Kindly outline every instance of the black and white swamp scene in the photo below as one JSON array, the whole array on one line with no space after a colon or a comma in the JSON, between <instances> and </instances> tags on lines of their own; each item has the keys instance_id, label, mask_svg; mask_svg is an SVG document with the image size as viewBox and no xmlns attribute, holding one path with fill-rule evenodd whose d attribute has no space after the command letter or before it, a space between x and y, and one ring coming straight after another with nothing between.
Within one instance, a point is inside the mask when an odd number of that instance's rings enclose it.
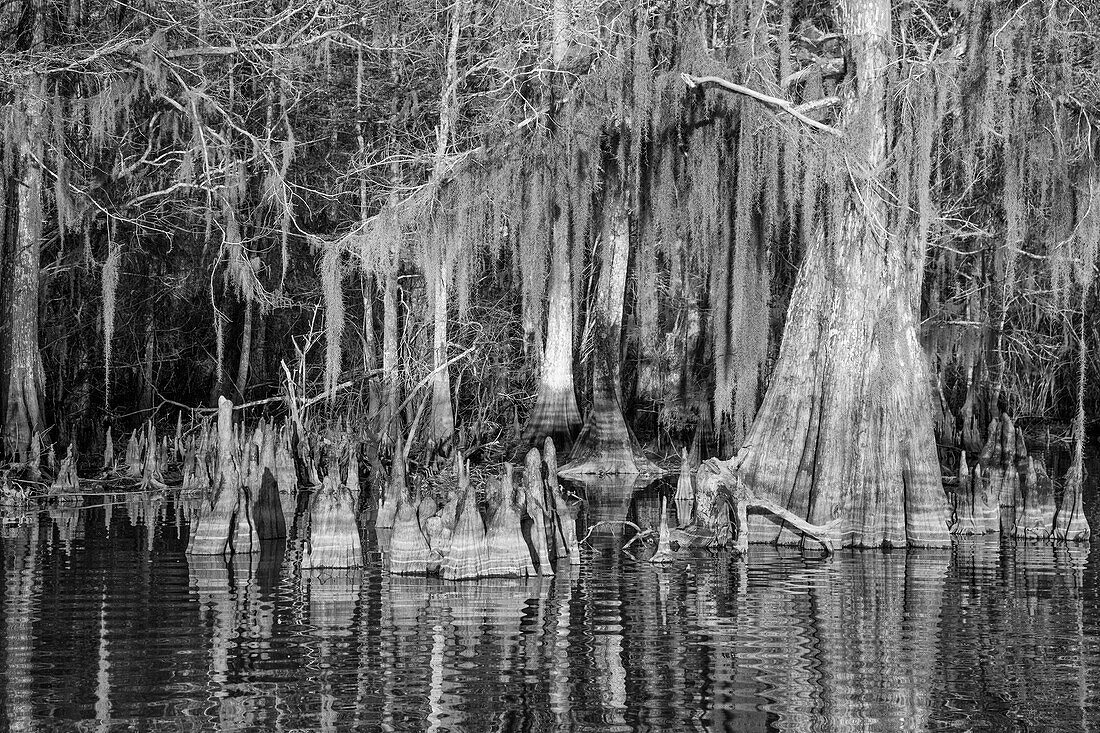
<instances>
[{"instance_id":1,"label":"black and white swamp scene","mask_svg":"<svg viewBox=\"0 0 1100 733\"><path fill-rule=\"evenodd\" d=\"M1100 730L1100 555L1089 542L1100 513L1100 4L1087 0L9 0L0 3L0 554L0 728L15 731L749 731Z\"/></svg>"}]
</instances>

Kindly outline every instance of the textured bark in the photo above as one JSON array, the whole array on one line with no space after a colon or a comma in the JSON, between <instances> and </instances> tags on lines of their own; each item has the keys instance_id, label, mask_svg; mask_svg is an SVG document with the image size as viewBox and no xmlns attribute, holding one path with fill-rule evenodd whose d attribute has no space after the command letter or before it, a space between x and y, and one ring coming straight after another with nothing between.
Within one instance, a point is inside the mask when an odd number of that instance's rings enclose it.
<instances>
[{"instance_id":1,"label":"textured bark","mask_svg":"<svg viewBox=\"0 0 1100 733\"><path fill-rule=\"evenodd\" d=\"M554 575L553 560L549 552L550 540L547 530L547 517L541 457L537 449L533 448L528 453L525 460L525 499L526 511L531 521L529 543L536 568L540 575Z\"/></svg>"},{"instance_id":2,"label":"textured bark","mask_svg":"<svg viewBox=\"0 0 1100 733\"><path fill-rule=\"evenodd\" d=\"M433 308L433 353L432 410L430 432L433 453L446 457L450 455L455 426L449 372L447 366L449 280L455 254L444 240L438 239L430 244L430 261L426 268ZM440 181L445 171L446 155L457 114L457 103L455 96L458 75L457 60L459 40L468 10L468 0L460 0L451 9L451 21L443 91L440 101L439 121L436 130L437 146L432 181Z\"/></svg>"},{"instance_id":3,"label":"textured bark","mask_svg":"<svg viewBox=\"0 0 1100 733\"><path fill-rule=\"evenodd\" d=\"M1069 470L1062 498L1058 509L1054 527L1054 536L1057 540L1078 542L1088 541L1091 535L1091 528L1084 514L1082 489L1083 481L1083 468L1081 454L1079 450Z\"/></svg>"},{"instance_id":4,"label":"textured bark","mask_svg":"<svg viewBox=\"0 0 1100 733\"><path fill-rule=\"evenodd\" d=\"M572 286L573 273L568 232L570 223L562 211L552 211L553 224L545 349L542 354L539 389L535 405L528 417L521 437L526 447L539 447L548 436L563 451L569 451L581 427L581 419L576 400L573 377L573 331L574 309ZM552 58L557 68L564 62L569 46L571 11L569 0L554 0L552 12ZM555 103L561 92L562 75L553 74L550 83L551 101ZM553 174L562 175L556 167Z\"/></svg>"},{"instance_id":5,"label":"textured bark","mask_svg":"<svg viewBox=\"0 0 1100 733\"><path fill-rule=\"evenodd\" d=\"M45 379L38 339L39 315L39 279L42 226L41 202L42 194L42 172L40 163L43 153L42 137L44 105L44 80L36 80L26 85L29 92L21 100L25 126L23 135L16 147L16 218L15 235L10 252L10 278L3 286L9 290L1 340L3 344L3 453L23 462L29 461L32 436L43 429L43 400Z\"/></svg>"},{"instance_id":6,"label":"textured bark","mask_svg":"<svg viewBox=\"0 0 1100 733\"><path fill-rule=\"evenodd\" d=\"M287 524L277 477L276 445L278 438L272 424L265 423L260 425L261 445L259 451L259 462L254 468L256 475L251 483L253 488L252 501L252 514L255 520L257 535L262 540L287 537Z\"/></svg>"},{"instance_id":7,"label":"textured bark","mask_svg":"<svg viewBox=\"0 0 1100 733\"><path fill-rule=\"evenodd\" d=\"M399 420L398 409L399 403L396 376L398 358L397 299L397 279L394 273L386 273L383 297L382 363L383 375L383 412L379 422L381 426L380 439L392 438L401 433L402 427Z\"/></svg>"},{"instance_id":8,"label":"textured bark","mask_svg":"<svg viewBox=\"0 0 1100 733\"><path fill-rule=\"evenodd\" d=\"M139 403L139 410L143 413L152 413L154 406L154 388L155 335L156 331L153 311L150 309L146 314L144 337L143 358L141 376L141 393Z\"/></svg>"},{"instance_id":9,"label":"textured bark","mask_svg":"<svg viewBox=\"0 0 1100 733\"><path fill-rule=\"evenodd\" d=\"M621 189L613 186L605 202L604 223L601 235L601 268L592 315L592 335L594 343L593 386L592 410L568 462L560 471L565 475L590 473L611 474L616 473L629 474L656 471L656 467L645 456L627 425L622 413L620 368L621 330L630 247L628 210Z\"/></svg>"},{"instance_id":10,"label":"textured bark","mask_svg":"<svg viewBox=\"0 0 1100 733\"><path fill-rule=\"evenodd\" d=\"M1056 509L1053 483L1048 474L1042 456L1037 460L1029 455L1024 488L1024 498L1022 506L1018 506L1014 531L1015 536L1043 539L1047 539L1054 533L1055 525Z\"/></svg>"},{"instance_id":11,"label":"textured bark","mask_svg":"<svg viewBox=\"0 0 1100 733\"><path fill-rule=\"evenodd\" d=\"M522 533L520 511L516 501L516 493L513 481L513 465L505 462L500 480L489 479L490 505L495 505L486 532L486 542L488 549L487 575L501 577L522 577L536 575L530 552Z\"/></svg>"},{"instance_id":12,"label":"textured bark","mask_svg":"<svg viewBox=\"0 0 1100 733\"><path fill-rule=\"evenodd\" d=\"M563 236L554 236L548 299L546 344L542 362L537 400L525 424L522 436L523 443L528 447L539 447L547 436L553 439L556 445L564 451L568 451L582 425L574 390L573 359L573 327L572 270L567 238ZM565 226L564 222L557 221L555 227Z\"/></svg>"},{"instance_id":13,"label":"textured bark","mask_svg":"<svg viewBox=\"0 0 1100 733\"><path fill-rule=\"evenodd\" d=\"M309 535L302 555L302 568L354 568L363 566L363 557L351 494L347 487L340 484L338 477L331 474L325 476L322 486L316 490L310 502Z\"/></svg>"},{"instance_id":14,"label":"textured bark","mask_svg":"<svg viewBox=\"0 0 1100 733\"><path fill-rule=\"evenodd\" d=\"M456 518L456 523L448 553L442 559L440 570L442 577L447 580L458 580L484 578L490 576L489 549L485 526L476 502L476 494L469 481L467 467L460 457L458 461L459 489L462 496Z\"/></svg>"},{"instance_id":15,"label":"textured bark","mask_svg":"<svg viewBox=\"0 0 1100 733\"><path fill-rule=\"evenodd\" d=\"M218 418L218 455L214 497L212 503L202 498L197 518L193 522L187 552L194 555L237 554L260 552L260 541L253 521L251 498L241 471L241 452L233 431L232 417L233 403L220 396Z\"/></svg>"},{"instance_id":16,"label":"textured bark","mask_svg":"<svg viewBox=\"0 0 1100 733\"><path fill-rule=\"evenodd\" d=\"M445 365L447 361L447 308L448 288L444 271L448 266L442 260L439 265L440 271L433 276L432 281L434 310L433 347L433 367L430 434L433 452L445 456L449 456L454 433L454 413L451 396L451 386L449 370Z\"/></svg>"},{"instance_id":17,"label":"textured bark","mask_svg":"<svg viewBox=\"0 0 1100 733\"><path fill-rule=\"evenodd\" d=\"M379 496L377 511L375 517L375 529L390 529L394 528L399 507L406 492L406 469L403 448L403 442L399 431L396 435L396 441L389 480L386 483L384 495Z\"/></svg>"},{"instance_id":18,"label":"textured bark","mask_svg":"<svg viewBox=\"0 0 1100 733\"><path fill-rule=\"evenodd\" d=\"M810 246L795 284L778 361L766 397L739 454L725 469L735 471L751 495L774 502L817 526L840 520L835 542L842 546L944 545L949 542L946 524L947 506L939 470L928 398L928 364L917 340L915 312L925 244L884 230L888 207L873 173L885 165L884 75L889 66L890 6L886 0L847 0L842 7L855 68L857 96L847 114L856 122L849 149L854 161L843 223L829 242L819 233ZM755 520L751 527L753 541L797 542L799 537L776 523Z\"/></svg>"},{"instance_id":19,"label":"textured bark","mask_svg":"<svg viewBox=\"0 0 1100 733\"><path fill-rule=\"evenodd\" d=\"M390 545L388 569L391 573L401 575L413 575L426 574L433 560L431 549L423 532L418 513L422 503L419 492L411 501L406 491L402 491L398 497L399 505L393 527Z\"/></svg>"},{"instance_id":20,"label":"textured bark","mask_svg":"<svg viewBox=\"0 0 1100 733\"><path fill-rule=\"evenodd\" d=\"M251 365L251 360L253 337L253 302L245 300L244 309L244 320L242 329L240 353L238 368L235 384L237 395L244 401L247 388Z\"/></svg>"}]
</instances>

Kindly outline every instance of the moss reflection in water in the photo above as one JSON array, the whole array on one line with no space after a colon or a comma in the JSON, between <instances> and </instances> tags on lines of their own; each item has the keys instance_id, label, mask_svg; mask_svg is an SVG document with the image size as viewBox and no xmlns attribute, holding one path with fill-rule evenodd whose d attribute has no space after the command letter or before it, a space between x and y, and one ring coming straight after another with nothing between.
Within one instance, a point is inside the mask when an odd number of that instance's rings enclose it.
<instances>
[{"instance_id":1,"label":"moss reflection in water","mask_svg":"<svg viewBox=\"0 0 1100 733\"><path fill-rule=\"evenodd\" d=\"M3 529L4 589L2 709L10 730L30 730L53 726L263 730L645 730L923 730L943 727L1085 729L1100 726L1093 681L1100 670L1100 610L1096 559L1086 547L959 537L949 551L844 551L824 560L789 549L752 545L747 559L701 551L658 567L621 551L632 530L594 534L579 567L562 564L554 577L461 583L383 573L374 534L366 534L367 568L350 571L300 571L294 543L266 545L263 552L231 560L184 556L187 533L170 501L165 509L142 507L133 524L125 506L87 509L12 517ZM628 485L588 503L580 524L616 517L647 526L659 520L659 493Z\"/></svg>"}]
</instances>

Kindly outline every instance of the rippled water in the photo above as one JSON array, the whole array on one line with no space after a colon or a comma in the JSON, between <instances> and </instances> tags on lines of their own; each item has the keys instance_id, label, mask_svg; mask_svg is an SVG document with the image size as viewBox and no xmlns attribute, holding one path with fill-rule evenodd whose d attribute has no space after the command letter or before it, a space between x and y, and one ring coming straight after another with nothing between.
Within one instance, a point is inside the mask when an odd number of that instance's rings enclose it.
<instances>
[{"instance_id":1,"label":"rippled water","mask_svg":"<svg viewBox=\"0 0 1100 733\"><path fill-rule=\"evenodd\" d=\"M171 502L136 501L117 508L55 509L3 527L4 588L0 705L10 730L535 730L750 730L1100 729L1100 560L1086 548L963 540L950 551L848 551L828 560L755 545L747 561L707 553L658 568L643 561L647 551L637 542L624 554L622 530L603 526L591 539L582 565L546 579L454 583L387 576L372 537L367 568L360 572L303 573L286 560L282 544L249 559L187 558L185 532ZM656 516L655 493L606 497L583 521L629 516L644 526Z\"/></svg>"}]
</instances>

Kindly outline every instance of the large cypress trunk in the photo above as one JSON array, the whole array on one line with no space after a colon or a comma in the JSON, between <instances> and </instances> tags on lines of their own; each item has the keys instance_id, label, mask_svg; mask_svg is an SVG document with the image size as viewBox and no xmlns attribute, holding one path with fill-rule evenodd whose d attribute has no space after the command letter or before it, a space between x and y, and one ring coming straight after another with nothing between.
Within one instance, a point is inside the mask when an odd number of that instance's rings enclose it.
<instances>
[{"instance_id":1,"label":"large cypress trunk","mask_svg":"<svg viewBox=\"0 0 1100 733\"><path fill-rule=\"evenodd\" d=\"M830 237L818 235L809 248L794 288L778 362L767 394L738 456L728 465L753 495L773 500L816 525L840 518L837 544L851 546L946 545L949 541L946 525L946 501L936 453L928 393L928 364L916 338L916 309L925 242L886 230L888 211L876 173L884 168L886 158L885 81L890 40L890 6L888 0L846 0L842 5L855 68L856 93L847 111L851 176L843 216ZM759 522L752 526L753 541L796 542L797 535L774 524Z\"/></svg>"},{"instance_id":2,"label":"large cypress trunk","mask_svg":"<svg viewBox=\"0 0 1100 733\"><path fill-rule=\"evenodd\" d=\"M15 108L24 115L22 137L17 145L14 237L9 250L9 278L5 283L5 289L10 289L4 315L3 342L3 452L25 462L30 456L32 436L43 428L44 371L38 341L39 311L39 271L42 228L42 136L44 105L44 80L36 79L28 82L21 102Z\"/></svg>"},{"instance_id":3,"label":"large cypress trunk","mask_svg":"<svg viewBox=\"0 0 1100 733\"><path fill-rule=\"evenodd\" d=\"M574 390L573 359L573 330L572 271L567 234L561 229L567 229L567 223L560 218L555 223L548 299L546 345L543 357L537 400L525 424L522 438L526 447L538 447L549 436L557 445L568 451L581 425L581 421Z\"/></svg>"},{"instance_id":4,"label":"large cypress trunk","mask_svg":"<svg viewBox=\"0 0 1100 733\"><path fill-rule=\"evenodd\" d=\"M592 410L567 464L560 470L564 474L601 473L633 474L655 470L655 466L645 457L624 419L621 404L621 380L620 373L621 331L629 255L629 220L624 193L618 185L609 182L601 235L601 268L591 317L593 346Z\"/></svg>"},{"instance_id":5,"label":"large cypress trunk","mask_svg":"<svg viewBox=\"0 0 1100 733\"><path fill-rule=\"evenodd\" d=\"M431 242L425 267L426 286L429 290L433 311L433 347L432 410L430 428L431 449L436 456L450 456L455 427L449 372L447 365L449 283L455 254L452 245L445 239ZM443 90L440 101L439 121L436 130L437 147L432 180L438 182L444 175L445 159L457 113L455 91L458 76L457 59L459 40L468 9L466 2L459 2L451 9L450 30Z\"/></svg>"},{"instance_id":6,"label":"large cypress trunk","mask_svg":"<svg viewBox=\"0 0 1100 733\"><path fill-rule=\"evenodd\" d=\"M538 397L524 427L522 439L527 448L540 447L548 436L563 450L569 450L582 424L575 396L573 377L573 323L572 262L570 256L569 223L565 210L550 211L553 218L552 247L547 316L546 345L542 360ZM554 0L552 14L552 55L555 66L560 67L564 62L568 48L568 37L571 15L569 0ZM549 88L552 106L557 104L561 93L559 75L552 75ZM564 171L558 166L554 171L555 176L565 175Z\"/></svg>"}]
</instances>

